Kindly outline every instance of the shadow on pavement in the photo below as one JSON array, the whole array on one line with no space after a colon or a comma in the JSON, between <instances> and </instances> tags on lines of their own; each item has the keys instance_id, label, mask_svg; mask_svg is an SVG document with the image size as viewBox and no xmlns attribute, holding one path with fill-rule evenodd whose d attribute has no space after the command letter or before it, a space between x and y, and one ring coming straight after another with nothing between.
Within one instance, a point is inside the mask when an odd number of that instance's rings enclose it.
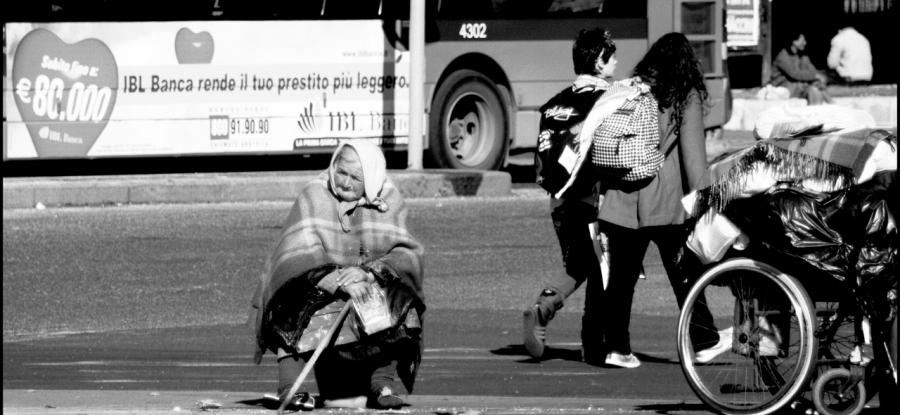
<instances>
[{"instance_id":1,"label":"shadow on pavement","mask_svg":"<svg viewBox=\"0 0 900 415\"><path fill-rule=\"evenodd\" d=\"M637 358L643 362L651 363L668 364L673 364L678 365L681 363L676 360L665 358L661 358L641 353L634 353Z\"/></svg>"},{"instance_id":2,"label":"shadow on pavement","mask_svg":"<svg viewBox=\"0 0 900 415\"><path fill-rule=\"evenodd\" d=\"M636 405L634 409L637 411L652 411L661 414L668 414L680 412L706 412L711 409L704 404L700 403L685 403L672 404L660 404Z\"/></svg>"},{"instance_id":3,"label":"shadow on pavement","mask_svg":"<svg viewBox=\"0 0 900 415\"><path fill-rule=\"evenodd\" d=\"M535 358L530 356L522 344L512 344L501 348L489 350L491 354L502 356L523 356L522 360L516 361L519 363L538 363L549 360L563 360L581 362L581 352L577 349L568 349L549 347L545 347L544 355L540 358Z\"/></svg>"},{"instance_id":4,"label":"shadow on pavement","mask_svg":"<svg viewBox=\"0 0 900 415\"><path fill-rule=\"evenodd\" d=\"M256 407L260 407L269 410L277 410L281 404L276 400L264 398L259 398L257 399L250 399L238 401L235 403L249 406Z\"/></svg>"}]
</instances>

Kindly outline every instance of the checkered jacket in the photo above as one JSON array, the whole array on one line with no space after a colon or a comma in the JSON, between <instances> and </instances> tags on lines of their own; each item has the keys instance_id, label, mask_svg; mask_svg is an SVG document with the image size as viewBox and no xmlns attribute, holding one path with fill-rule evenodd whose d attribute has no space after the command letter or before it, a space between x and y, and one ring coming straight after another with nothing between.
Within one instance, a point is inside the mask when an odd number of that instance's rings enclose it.
<instances>
[{"instance_id":1,"label":"checkered jacket","mask_svg":"<svg viewBox=\"0 0 900 415\"><path fill-rule=\"evenodd\" d=\"M619 108L606 118L599 128L595 130L591 150L591 163L608 176L614 176L625 181L637 181L652 177L657 173L664 160L664 156L659 148L660 139L658 125L658 116L659 112L657 102L648 90L625 101Z\"/></svg>"}]
</instances>

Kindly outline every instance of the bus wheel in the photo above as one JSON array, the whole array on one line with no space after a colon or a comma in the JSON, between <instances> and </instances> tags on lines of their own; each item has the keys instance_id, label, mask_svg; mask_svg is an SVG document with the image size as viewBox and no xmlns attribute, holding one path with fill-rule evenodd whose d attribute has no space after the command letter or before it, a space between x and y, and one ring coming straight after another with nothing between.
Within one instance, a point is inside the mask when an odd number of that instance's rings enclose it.
<instances>
[{"instance_id":1,"label":"bus wheel","mask_svg":"<svg viewBox=\"0 0 900 415\"><path fill-rule=\"evenodd\" d=\"M433 100L429 131L429 158L434 166L442 168L495 170L502 166L507 150L507 124L506 113L502 99L490 79L477 72L469 70L460 70L452 74L442 83Z\"/></svg>"}]
</instances>

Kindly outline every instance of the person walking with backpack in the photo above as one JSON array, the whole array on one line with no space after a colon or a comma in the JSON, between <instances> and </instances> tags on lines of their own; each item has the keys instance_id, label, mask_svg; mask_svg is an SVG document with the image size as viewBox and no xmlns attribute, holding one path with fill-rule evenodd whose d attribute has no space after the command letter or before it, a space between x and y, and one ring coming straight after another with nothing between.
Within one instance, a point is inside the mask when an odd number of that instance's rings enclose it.
<instances>
[{"instance_id":1,"label":"person walking with backpack","mask_svg":"<svg viewBox=\"0 0 900 415\"><path fill-rule=\"evenodd\" d=\"M565 271L546 282L534 302L523 313L523 334L525 348L532 357L539 358L544 355L547 326L568 297L590 277L600 275L600 262L594 250L588 225L597 221L598 191L595 175L588 171L592 166L588 163L579 164L574 161L578 157L583 158L588 149L578 144L578 136L589 113L597 101L609 87L608 80L613 76L617 62L615 55L616 46L609 32L602 28L581 29L574 42L572 52L574 70L577 76L572 84L564 89L542 106L536 157L537 182L550 193L551 217L561 250ZM569 185L561 194L556 194L565 185Z\"/></svg>"},{"instance_id":2,"label":"person walking with backpack","mask_svg":"<svg viewBox=\"0 0 900 415\"><path fill-rule=\"evenodd\" d=\"M632 352L629 333L630 317L635 286L650 240L657 245L664 268L671 284L680 308L690 288L681 257L689 231L685 223L689 216L681 204L681 198L692 190L705 187L708 180L703 113L708 97L701 65L686 37L679 33L668 33L656 41L635 68L633 75L650 86L650 91L658 104L659 149L664 149L664 162L655 176L635 182L600 180L603 202L599 209L600 228L608 237L609 276L606 291L588 289L582 331L603 338L581 339L586 343L603 343L606 353L585 353L585 361L592 364L631 368L639 367L641 363ZM708 361L731 345L724 333L716 333L714 327L702 342L695 345L699 361ZM712 319L707 310L694 321L706 327L712 327Z\"/></svg>"}]
</instances>

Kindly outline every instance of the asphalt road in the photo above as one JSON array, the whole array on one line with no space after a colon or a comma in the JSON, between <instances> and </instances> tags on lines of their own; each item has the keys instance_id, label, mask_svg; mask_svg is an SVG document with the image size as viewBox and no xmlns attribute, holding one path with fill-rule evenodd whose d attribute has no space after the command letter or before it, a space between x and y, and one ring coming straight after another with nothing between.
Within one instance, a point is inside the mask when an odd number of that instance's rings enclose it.
<instances>
[{"instance_id":1,"label":"asphalt road","mask_svg":"<svg viewBox=\"0 0 900 415\"><path fill-rule=\"evenodd\" d=\"M286 203L179 205L4 211L3 389L88 389L233 390L269 392L275 388L274 360L269 355L261 367L251 364L252 338L245 322L257 274L290 206ZM646 364L638 370L626 371L588 366L578 361L582 290L572 297L551 328L549 359L541 362L527 358L521 344L521 311L537 292L543 279L562 268L544 196L495 199L410 200L410 228L426 245L427 349L416 393L445 395L566 396L673 398L696 401L682 377L674 352L675 305L654 251L646 261L651 277L640 283L635 306L634 347Z\"/></svg>"},{"instance_id":2,"label":"asphalt road","mask_svg":"<svg viewBox=\"0 0 900 415\"><path fill-rule=\"evenodd\" d=\"M290 203L251 203L237 204L161 205L4 211L3 245L3 341L85 332L131 329L146 329L243 323L246 319L250 297L264 263L290 207ZM544 279L561 270L561 259L549 217L547 198L533 192L529 197L428 199L410 200L410 230L425 244L426 294L430 309L467 310L471 309L520 310L532 299ZM636 314L673 315L676 311L666 280L652 277L639 294L644 301L636 301ZM658 258L652 253L646 261L650 274L661 275ZM583 308L581 291L568 302L565 312Z\"/></svg>"},{"instance_id":3,"label":"asphalt road","mask_svg":"<svg viewBox=\"0 0 900 415\"><path fill-rule=\"evenodd\" d=\"M212 397L238 393L255 398L276 389L274 356L268 354L260 366L252 364L252 335L246 323L250 297L258 274L289 208L288 202L14 210L3 211L3 369L4 413L37 413L53 408L55 413L91 413L99 411L95 405L117 391L138 393L140 399L187 391ZM561 270L561 260L549 219L548 201L538 192L521 192L514 198L410 199L410 229L426 246L426 350L413 397L425 395L427 404L462 399L470 403L480 397L494 406L501 399L514 399L505 413L581 413L608 412L645 413L703 413L707 411L685 383L674 349L677 308L653 247L644 262L648 277L638 283L632 321L632 346L644 365L634 370L590 366L579 361L580 310L583 306L583 290L573 296L551 326L547 359L539 361L527 357L521 343L521 311L534 297L545 278ZM56 409L68 401L99 392L101 396L66 411ZM126 394L126 413L151 405ZM244 409L259 404L252 398L228 403ZM74 391L54 394L59 404L39 391ZM303 388L315 391L312 379ZM522 412L522 401L534 407ZM565 411L561 405L576 405Z\"/></svg>"}]
</instances>

